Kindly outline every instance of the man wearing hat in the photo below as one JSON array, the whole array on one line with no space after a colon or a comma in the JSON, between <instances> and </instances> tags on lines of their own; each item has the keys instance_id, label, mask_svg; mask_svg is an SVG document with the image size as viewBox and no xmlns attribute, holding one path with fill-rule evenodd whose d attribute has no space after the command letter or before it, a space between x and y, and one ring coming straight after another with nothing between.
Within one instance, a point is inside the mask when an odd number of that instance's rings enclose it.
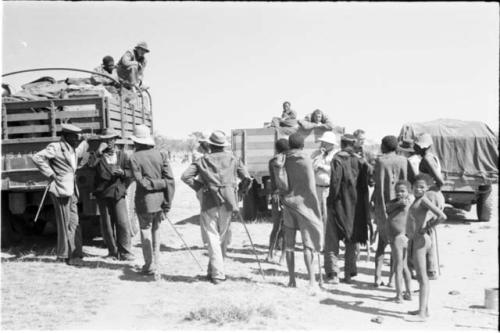
<instances>
[{"instance_id":1,"label":"man wearing hat","mask_svg":"<svg viewBox=\"0 0 500 333\"><path fill-rule=\"evenodd\" d=\"M95 180L96 187L94 192L98 202L103 237L108 248L108 256L120 260L134 260L131 250L131 233L126 199L127 189L132 179L132 174L129 165L129 160L124 152L115 147L116 140L120 135L111 129L106 129L100 137L101 142L95 154L92 155L89 161L89 166L93 167L96 171Z\"/></svg>"},{"instance_id":2,"label":"man wearing hat","mask_svg":"<svg viewBox=\"0 0 500 333\"><path fill-rule=\"evenodd\" d=\"M141 85L143 78L144 70L147 64L145 55L150 52L146 43L147 42L139 42L134 48L133 50L127 50L123 56L120 59L117 65L117 73L119 78L126 83L134 85Z\"/></svg>"},{"instance_id":3,"label":"man wearing hat","mask_svg":"<svg viewBox=\"0 0 500 333\"><path fill-rule=\"evenodd\" d=\"M108 55L102 59L102 64L95 68L94 71L95 72L103 75L92 74L91 79L91 83L94 85L103 85L107 86L111 85L115 85L118 80L118 77L113 57ZM105 76L112 78L110 79L106 78Z\"/></svg>"},{"instance_id":4,"label":"man wearing hat","mask_svg":"<svg viewBox=\"0 0 500 333\"><path fill-rule=\"evenodd\" d=\"M356 137L350 134L344 134L341 139L341 151L334 156L331 165L332 169L329 195L327 199L328 216L326 231L324 256L325 260L326 282L338 283L339 269L338 265L339 251L339 241L343 240L345 244L345 283L351 283L351 277L356 275L357 271L356 262L356 243L366 244L368 237L368 226L370 222L369 216L368 193L369 169L368 164L355 153L355 147Z\"/></svg>"},{"instance_id":5,"label":"man wearing hat","mask_svg":"<svg viewBox=\"0 0 500 333\"><path fill-rule=\"evenodd\" d=\"M203 190L201 205L201 227L206 235L209 255L208 276L212 283L218 284L226 279L223 259L226 251L228 232L230 225L232 213L239 211L238 202L238 178L243 182L242 187L246 191L251 183L251 178L242 162L230 152L224 150L229 144L223 131L214 131L208 139L210 153L192 163L180 178L196 192Z\"/></svg>"},{"instance_id":6,"label":"man wearing hat","mask_svg":"<svg viewBox=\"0 0 500 333\"><path fill-rule=\"evenodd\" d=\"M338 146L338 140L335 134L331 130L323 133L319 140L321 142L319 150L314 151L311 157L315 174L317 196L320 204L321 215L324 226L324 231L326 230L327 216L327 197L329 192L331 168L331 162L336 152L334 147Z\"/></svg>"},{"instance_id":7,"label":"man wearing hat","mask_svg":"<svg viewBox=\"0 0 500 333\"><path fill-rule=\"evenodd\" d=\"M373 197L375 212L375 219L379 232L378 244L375 256L375 287L381 286L382 270L385 250L389 242L390 237L389 232L388 218L386 206L392 200L396 198L395 185L400 180L407 180L409 164L408 160L404 157L396 154L398 143L396 136L388 135L383 138L381 142L381 150L382 154L377 161L375 166L374 179L375 184Z\"/></svg>"},{"instance_id":8,"label":"man wearing hat","mask_svg":"<svg viewBox=\"0 0 500 333\"><path fill-rule=\"evenodd\" d=\"M57 254L58 260L63 261L70 265L75 264L78 258L83 258L81 229L80 229L77 205L79 192L77 187L75 174L78 166L78 161L88 149L88 144L86 140L81 142L81 134L82 130L78 127L70 124L61 124L61 141L51 143L44 149L35 154L32 158L34 163L43 175L49 179L49 190L51 199L56 213L57 233Z\"/></svg>"},{"instance_id":9,"label":"man wearing hat","mask_svg":"<svg viewBox=\"0 0 500 333\"><path fill-rule=\"evenodd\" d=\"M410 166L411 166L411 170L407 170L409 171L408 179L409 177L410 183L414 176L418 175L419 171L419 167L421 159L420 155L416 154L414 147L414 139L403 139L399 144L398 150L401 155L407 158Z\"/></svg>"},{"instance_id":10,"label":"man wearing hat","mask_svg":"<svg viewBox=\"0 0 500 333\"><path fill-rule=\"evenodd\" d=\"M130 160L131 169L137 185L135 196L135 207L141 230L141 235L142 249L145 263L142 269L141 273L148 275L154 275L156 279L159 277L158 272L160 244L160 224L166 213L170 210L175 190L175 183L166 152L155 149L155 142L150 133L150 129L145 125L138 125L135 129L134 134L131 138L135 145L135 152L131 155Z\"/></svg>"}]
</instances>

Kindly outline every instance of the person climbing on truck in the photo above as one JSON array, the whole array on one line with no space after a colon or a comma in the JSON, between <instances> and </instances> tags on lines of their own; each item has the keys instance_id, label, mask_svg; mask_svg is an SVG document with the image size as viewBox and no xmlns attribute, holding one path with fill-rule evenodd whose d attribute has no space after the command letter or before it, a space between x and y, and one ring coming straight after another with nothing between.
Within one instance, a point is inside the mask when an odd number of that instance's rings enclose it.
<instances>
[{"instance_id":1,"label":"person climbing on truck","mask_svg":"<svg viewBox=\"0 0 500 333\"><path fill-rule=\"evenodd\" d=\"M126 84L131 85L136 85L141 86L144 75L144 70L147 63L145 54L150 52L146 43L147 42L139 42L134 48L133 50L127 50L124 54L120 59L117 65L117 74L120 79Z\"/></svg>"}]
</instances>

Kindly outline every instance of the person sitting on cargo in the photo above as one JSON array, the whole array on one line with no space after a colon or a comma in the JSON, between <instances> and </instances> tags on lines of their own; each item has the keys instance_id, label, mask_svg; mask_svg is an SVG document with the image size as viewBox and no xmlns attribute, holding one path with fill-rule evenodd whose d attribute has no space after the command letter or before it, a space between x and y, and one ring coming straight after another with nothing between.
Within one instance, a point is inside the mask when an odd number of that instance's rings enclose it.
<instances>
[{"instance_id":1,"label":"person sitting on cargo","mask_svg":"<svg viewBox=\"0 0 500 333\"><path fill-rule=\"evenodd\" d=\"M113 57L108 55L102 59L102 64L95 68L93 71L102 75L93 74L90 80L93 85L100 85L111 86L116 85L116 81L118 81L118 77ZM104 76L108 76L112 79L110 79Z\"/></svg>"},{"instance_id":2,"label":"person sitting on cargo","mask_svg":"<svg viewBox=\"0 0 500 333\"><path fill-rule=\"evenodd\" d=\"M315 128L321 128L327 130L332 130L333 126L327 115L322 111L318 109L317 109L305 117L304 119L299 121L299 123L303 128L307 130Z\"/></svg>"},{"instance_id":3,"label":"person sitting on cargo","mask_svg":"<svg viewBox=\"0 0 500 333\"><path fill-rule=\"evenodd\" d=\"M139 42L133 50L127 50L125 53L120 59L117 65L117 72L118 76L123 83L132 87L134 86L141 86L143 78L145 68L147 63L145 55L150 52L146 43L144 42Z\"/></svg>"},{"instance_id":4,"label":"person sitting on cargo","mask_svg":"<svg viewBox=\"0 0 500 333\"><path fill-rule=\"evenodd\" d=\"M291 109L291 103L287 101L286 100L283 104L283 109L281 117L275 117L273 118L269 127L277 127L275 128L284 127L297 128L298 126L297 115L295 111Z\"/></svg>"}]
</instances>

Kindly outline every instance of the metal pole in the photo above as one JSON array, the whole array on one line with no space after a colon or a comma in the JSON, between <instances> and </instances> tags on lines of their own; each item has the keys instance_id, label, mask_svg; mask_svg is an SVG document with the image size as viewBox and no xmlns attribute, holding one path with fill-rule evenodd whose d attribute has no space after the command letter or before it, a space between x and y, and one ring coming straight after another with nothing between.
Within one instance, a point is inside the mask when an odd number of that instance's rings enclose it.
<instances>
[{"instance_id":1,"label":"metal pole","mask_svg":"<svg viewBox=\"0 0 500 333\"><path fill-rule=\"evenodd\" d=\"M169 223L172 227L181 240L188 251L196 262L199 267L201 271L204 271L201 265L196 258L180 234L175 227L171 220L170 220L167 215L166 218Z\"/></svg>"},{"instance_id":2,"label":"metal pole","mask_svg":"<svg viewBox=\"0 0 500 333\"><path fill-rule=\"evenodd\" d=\"M265 281L265 279L264 272L263 272L260 261L259 259L254 245L250 234L246 225L242 217L240 212L238 210L238 217L240 218L241 222L243 225L250 241L254 254L258 263L259 269L262 276Z\"/></svg>"},{"instance_id":3,"label":"metal pole","mask_svg":"<svg viewBox=\"0 0 500 333\"><path fill-rule=\"evenodd\" d=\"M38 218L42 208L48 191L51 183L53 181L49 181L45 188L45 190L36 214L34 220L34 222L35 224Z\"/></svg>"}]
</instances>

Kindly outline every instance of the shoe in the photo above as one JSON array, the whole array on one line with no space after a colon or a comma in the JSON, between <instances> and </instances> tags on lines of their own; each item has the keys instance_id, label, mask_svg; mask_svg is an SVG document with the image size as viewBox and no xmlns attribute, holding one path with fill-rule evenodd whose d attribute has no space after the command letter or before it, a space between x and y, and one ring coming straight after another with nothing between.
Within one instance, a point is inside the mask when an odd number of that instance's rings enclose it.
<instances>
[{"instance_id":1,"label":"shoe","mask_svg":"<svg viewBox=\"0 0 500 333\"><path fill-rule=\"evenodd\" d=\"M224 280L226 279L219 279L211 278L211 283L215 285L218 285L226 281Z\"/></svg>"},{"instance_id":2,"label":"shoe","mask_svg":"<svg viewBox=\"0 0 500 333\"><path fill-rule=\"evenodd\" d=\"M109 253L103 258L105 259L118 260L119 258L118 259L118 254L113 254Z\"/></svg>"},{"instance_id":3,"label":"shoe","mask_svg":"<svg viewBox=\"0 0 500 333\"><path fill-rule=\"evenodd\" d=\"M353 282L353 281L350 277L346 277L344 278L340 281L346 284L352 284Z\"/></svg>"},{"instance_id":4,"label":"shoe","mask_svg":"<svg viewBox=\"0 0 500 333\"><path fill-rule=\"evenodd\" d=\"M350 275L352 277L356 277L358 273L356 272L351 272Z\"/></svg>"},{"instance_id":5,"label":"shoe","mask_svg":"<svg viewBox=\"0 0 500 333\"><path fill-rule=\"evenodd\" d=\"M134 261L136 259L134 255L130 254L119 254L119 260L122 261Z\"/></svg>"},{"instance_id":6,"label":"shoe","mask_svg":"<svg viewBox=\"0 0 500 333\"><path fill-rule=\"evenodd\" d=\"M328 273L330 274L327 274L325 279L325 283L330 284L337 284L339 283L339 279L338 276L331 274L333 273Z\"/></svg>"}]
</instances>

